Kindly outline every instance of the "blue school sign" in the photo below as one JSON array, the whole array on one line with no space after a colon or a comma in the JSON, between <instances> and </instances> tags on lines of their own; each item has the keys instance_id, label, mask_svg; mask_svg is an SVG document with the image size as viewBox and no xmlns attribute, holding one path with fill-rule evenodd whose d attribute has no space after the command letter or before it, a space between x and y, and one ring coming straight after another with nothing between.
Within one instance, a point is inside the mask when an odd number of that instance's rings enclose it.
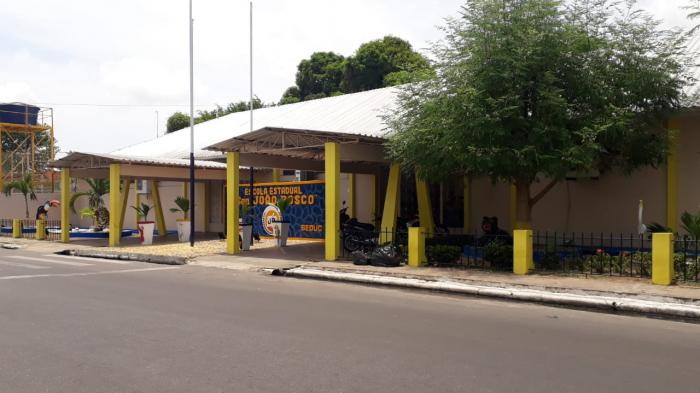
<instances>
[{"instance_id":1,"label":"blue school sign","mask_svg":"<svg viewBox=\"0 0 700 393\"><path fill-rule=\"evenodd\" d=\"M324 238L325 210L325 183L321 181L305 181L303 182L260 183L253 186L253 203L255 216L254 225L254 232L262 236L274 236L274 229L271 223L283 219L290 222L289 233L289 238ZM292 198L290 205L282 217L279 210L274 204L279 200L288 197ZM239 191L242 204L247 204L250 196L250 185L241 185Z\"/></svg>"}]
</instances>

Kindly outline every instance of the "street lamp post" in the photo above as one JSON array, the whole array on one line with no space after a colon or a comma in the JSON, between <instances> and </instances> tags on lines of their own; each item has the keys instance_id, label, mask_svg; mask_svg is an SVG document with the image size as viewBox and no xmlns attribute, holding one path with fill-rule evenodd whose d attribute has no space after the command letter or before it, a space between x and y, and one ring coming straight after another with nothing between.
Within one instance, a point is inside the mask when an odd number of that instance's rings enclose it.
<instances>
[{"instance_id":1,"label":"street lamp post","mask_svg":"<svg viewBox=\"0 0 700 393\"><path fill-rule=\"evenodd\" d=\"M190 84L190 177L189 181L190 199L190 246L194 248L195 242L195 171L194 148L194 115L193 92L193 28L192 5L192 0L189 0L189 56Z\"/></svg>"}]
</instances>

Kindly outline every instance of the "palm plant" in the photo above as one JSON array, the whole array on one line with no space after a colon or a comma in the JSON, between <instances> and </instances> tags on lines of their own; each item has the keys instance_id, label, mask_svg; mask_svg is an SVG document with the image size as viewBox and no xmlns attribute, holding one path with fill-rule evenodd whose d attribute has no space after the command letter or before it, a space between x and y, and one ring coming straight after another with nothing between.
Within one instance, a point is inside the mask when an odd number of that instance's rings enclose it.
<instances>
[{"instance_id":1,"label":"palm plant","mask_svg":"<svg viewBox=\"0 0 700 393\"><path fill-rule=\"evenodd\" d=\"M109 193L109 181L105 179L93 179L87 178L83 180L88 184L89 188L87 191L79 192L72 195L69 202L69 206L72 212L76 213L75 205L77 200L82 197L88 197L88 205L94 212L94 220L98 228L103 228L109 225L109 212L104 205L104 202L102 196Z\"/></svg>"},{"instance_id":2,"label":"palm plant","mask_svg":"<svg viewBox=\"0 0 700 393\"><path fill-rule=\"evenodd\" d=\"M700 238L700 213L696 214L692 214L686 211L681 216L682 228L689 234L691 238L696 240Z\"/></svg>"},{"instance_id":3,"label":"palm plant","mask_svg":"<svg viewBox=\"0 0 700 393\"><path fill-rule=\"evenodd\" d=\"M700 19L700 1L695 1L690 5L683 8L688 10L687 18L693 21ZM696 33L700 28L700 24L695 24L690 31L690 35Z\"/></svg>"},{"instance_id":4,"label":"palm plant","mask_svg":"<svg viewBox=\"0 0 700 393\"><path fill-rule=\"evenodd\" d=\"M179 207L175 208L171 208L170 210L172 213L176 213L181 212L185 218L187 218L190 207L190 203L189 199L186 198L181 196L177 196L175 200L175 204Z\"/></svg>"},{"instance_id":5,"label":"palm plant","mask_svg":"<svg viewBox=\"0 0 700 393\"><path fill-rule=\"evenodd\" d=\"M26 173L23 178L19 180L11 181L5 184L2 191L5 195L9 197L13 191L17 191L21 193L24 197L25 205L25 214L27 219L30 218L29 211L28 203L29 199L34 200L38 200L34 190L33 178L31 173Z\"/></svg>"},{"instance_id":6,"label":"palm plant","mask_svg":"<svg viewBox=\"0 0 700 393\"><path fill-rule=\"evenodd\" d=\"M292 197L286 197L288 198L283 198L279 199L275 205L279 209L282 221L283 219L284 221L284 215L286 211L290 205L292 201Z\"/></svg>"},{"instance_id":7,"label":"palm plant","mask_svg":"<svg viewBox=\"0 0 700 393\"><path fill-rule=\"evenodd\" d=\"M144 222L148 220L148 216L152 207L146 204L147 203L142 203L139 207L133 206L132 207L136 212L138 217L142 218Z\"/></svg>"}]
</instances>

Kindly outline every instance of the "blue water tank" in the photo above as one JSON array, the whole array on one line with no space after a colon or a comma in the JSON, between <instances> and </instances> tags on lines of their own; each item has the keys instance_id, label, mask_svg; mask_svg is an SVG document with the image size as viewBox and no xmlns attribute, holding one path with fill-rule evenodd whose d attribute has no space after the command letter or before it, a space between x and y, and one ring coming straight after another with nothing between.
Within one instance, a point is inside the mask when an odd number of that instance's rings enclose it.
<instances>
[{"instance_id":1,"label":"blue water tank","mask_svg":"<svg viewBox=\"0 0 700 393\"><path fill-rule=\"evenodd\" d=\"M37 117L40 108L36 106L20 103L0 103L0 123L26 124L33 125L37 124Z\"/></svg>"}]
</instances>

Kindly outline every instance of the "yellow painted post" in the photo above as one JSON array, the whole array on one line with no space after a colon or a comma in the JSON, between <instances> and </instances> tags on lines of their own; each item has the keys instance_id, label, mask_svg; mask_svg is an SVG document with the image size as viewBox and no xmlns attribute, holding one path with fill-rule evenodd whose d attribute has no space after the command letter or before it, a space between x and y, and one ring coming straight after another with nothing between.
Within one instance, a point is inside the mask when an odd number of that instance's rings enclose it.
<instances>
[{"instance_id":1,"label":"yellow painted post","mask_svg":"<svg viewBox=\"0 0 700 393\"><path fill-rule=\"evenodd\" d=\"M427 261L425 245L425 229L421 227L411 227L408 231L408 265L412 267L419 267Z\"/></svg>"},{"instance_id":2,"label":"yellow painted post","mask_svg":"<svg viewBox=\"0 0 700 393\"><path fill-rule=\"evenodd\" d=\"M210 219L209 214L208 200L210 192L210 183L211 182L207 181L203 183L202 209L202 215L204 223L204 232L207 233L209 232L209 223Z\"/></svg>"},{"instance_id":3,"label":"yellow painted post","mask_svg":"<svg viewBox=\"0 0 700 393\"><path fill-rule=\"evenodd\" d=\"M517 275L525 275L534 269L532 234L532 230L515 230L514 233L513 258L513 272Z\"/></svg>"},{"instance_id":4,"label":"yellow painted post","mask_svg":"<svg viewBox=\"0 0 700 393\"><path fill-rule=\"evenodd\" d=\"M463 229L465 234L472 232L471 219L471 176L465 175L463 179Z\"/></svg>"},{"instance_id":5,"label":"yellow painted post","mask_svg":"<svg viewBox=\"0 0 700 393\"><path fill-rule=\"evenodd\" d=\"M338 259L340 251L340 223L339 212L341 203L340 198L340 148L338 143L329 142L324 144L325 157L324 155L325 165L325 258L328 261L334 261Z\"/></svg>"},{"instance_id":6,"label":"yellow painted post","mask_svg":"<svg viewBox=\"0 0 700 393\"><path fill-rule=\"evenodd\" d=\"M21 238L22 236L22 224L20 219L13 219L12 224L12 237L15 238Z\"/></svg>"},{"instance_id":7,"label":"yellow painted post","mask_svg":"<svg viewBox=\"0 0 700 393\"><path fill-rule=\"evenodd\" d=\"M654 233L652 236L652 283L658 285L669 285L673 284L675 278L674 267L674 254L673 233Z\"/></svg>"},{"instance_id":8,"label":"yellow painted post","mask_svg":"<svg viewBox=\"0 0 700 393\"><path fill-rule=\"evenodd\" d=\"M158 230L159 236L163 237L167 236L167 228L165 223L164 214L162 203L160 196L159 189L159 182L154 180L152 182L151 192L153 200L156 219L156 225Z\"/></svg>"},{"instance_id":9,"label":"yellow painted post","mask_svg":"<svg viewBox=\"0 0 700 393\"><path fill-rule=\"evenodd\" d=\"M110 164L109 169L109 196L110 200L109 205L110 206L111 218L109 222L109 247L117 247L120 245L121 233L119 226L119 215L121 201L120 194L121 168L119 164Z\"/></svg>"},{"instance_id":10,"label":"yellow painted post","mask_svg":"<svg viewBox=\"0 0 700 393\"><path fill-rule=\"evenodd\" d=\"M61 215L61 241L67 244L70 240L70 210L69 206L71 194L70 191L70 169L66 168L62 168L60 177Z\"/></svg>"},{"instance_id":11,"label":"yellow painted post","mask_svg":"<svg viewBox=\"0 0 700 393\"><path fill-rule=\"evenodd\" d=\"M131 184L131 179L126 178L122 182L122 189L120 203L121 206L119 214L119 231L121 232L124 228L125 214L128 206L128 202Z\"/></svg>"},{"instance_id":12,"label":"yellow painted post","mask_svg":"<svg viewBox=\"0 0 700 393\"><path fill-rule=\"evenodd\" d=\"M283 171L279 168L273 168L272 171L272 182L280 182L281 180L281 173Z\"/></svg>"},{"instance_id":13,"label":"yellow painted post","mask_svg":"<svg viewBox=\"0 0 700 393\"><path fill-rule=\"evenodd\" d=\"M432 207L428 185L426 181L419 179L416 174L416 182L417 200L420 226L424 228L427 237L431 238L434 234L435 226L433 215Z\"/></svg>"},{"instance_id":14,"label":"yellow painted post","mask_svg":"<svg viewBox=\"0 0 700 393\"><path fill-rule=\"evenodd\" d=\"M669 121L668 129L670 140L669 150L667 158L667 226L673 230L674 232L678 230L678 181L679 159L679 155L678 151L680 134L680 125L678 119L673 119Z\"/></svg>"},{"instance_id":15,"label":"yellow painted post","mask_svg":"<svg viewBox=\"0 0 700 393\"><path fill-rule=\"evenodd\" d=\"M400 193L400 179L401 177L399 164L393 163L390 168L384 206L380 229L380 243L385 243L393 241L393 233L396 228L396 221L398 214Z\"/></svg>"},{"instance_id":16,"label":"yellow painted post","mask_svg":"<svg viewBox=\"0 0 700 393\"><path fill-rule=\"evenodd\" d=\"M515 231L517 228L517 190L515 185L511 184L509 189L510 195L509 203L510 225L511 231Z\"/></svg>"},{"instance_id":17,"label":"yellow painted post","mask_svg":"<svg viewBox=\"0 0 700 393\"><path fill-rule=\"evenodd\" d=\"M46 239L46 235L45 220L36 220L36 229L35 236L36 240L44 240Z\"/></svg>"},{"instance_id":18,"label":"yellow painted post","mask_svg":"<svg viewBox=\"0 0 700 393\"><path fill-rule=\"evenodd\" d=\"M238 152L227 152L227 167L226 171L227 185L226 189L227 191L226 201L227 205L227 217L226 221L227 225L227 254L236 254L240 252L240 245L238 241L239 235L239 211L240 197L239 193L240 183L240 175L239 171L240 165L240 156Z\"/></svg>"},{"instance_id":19,"label":"yellow painted post","mask_svg":"<svg viewBox=\"0 0 700 393\"><path fill-rule=\"evenodd\" d=\"M350 218L356 218L356 178L354 174L348 174L347 181L347 198L348 208L347 213Z\"/></svg>"}]
</instances>

